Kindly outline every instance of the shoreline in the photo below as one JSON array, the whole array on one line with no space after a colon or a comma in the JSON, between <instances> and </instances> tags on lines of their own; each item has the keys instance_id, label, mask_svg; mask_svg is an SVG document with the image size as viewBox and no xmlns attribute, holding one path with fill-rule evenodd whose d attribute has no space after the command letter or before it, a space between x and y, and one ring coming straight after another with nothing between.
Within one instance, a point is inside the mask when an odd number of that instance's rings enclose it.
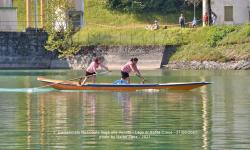
<instances>
[{"instance_id":1,"label":"shoreline","mask_svg":"<svg viewBox=\"0 0 250 150\"><path fill-rule=\"evenodd\" d=\"M185 70L250 70L250 60L241 60L237 61L222 62L212 61L175 61L171 62L166 65L163 66L163 68L171 70L176 70L180 69Z\"/></svg>"},{"instance_id":2,"label":"shoreline","mask_svg":"<svg viewBox=\"0 0 250 150\"><path fill-rule=\"evenodd\" d=\"M142 60L139 64L138 62L138 68L141 70L155 70L159 69L174 70L250 70L250 60L241 60L237 61L222 62L212 61L173 61L161 67L157 66L154 64L148 65L148 63L144 64ZM53 70L67 69L72 70L83 70L79 67L82 65L75 67L66 67L65 65L62 66L53 68L25 67L0 67L1 70L21 70L19 69L28 70ZM121 66L120 62L119 64L115 64L109 65L109 62L107 65L110 70L120 70ZM65 63L67 62L63 61L61 62Z\"/></svg>"}]
</instances>

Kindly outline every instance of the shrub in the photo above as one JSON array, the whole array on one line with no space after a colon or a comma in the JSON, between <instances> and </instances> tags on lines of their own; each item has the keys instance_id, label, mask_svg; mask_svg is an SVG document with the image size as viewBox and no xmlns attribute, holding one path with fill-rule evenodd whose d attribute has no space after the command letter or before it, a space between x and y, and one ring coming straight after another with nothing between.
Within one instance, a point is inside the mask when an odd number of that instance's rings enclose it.
<instances>
[{"instance_id":1,"label":"shrub","mask_svg":"<svg viewBox=\"0 0 250 150\"><path fill-rule=\"evenodd\" d=\"M247 24L243 26L242 31L247 37L250 37L250 25Z\"/></svg>"},{"instance_id":2,"label":"shrub","mask_svg":"<svg viewBox=\"0 0 250 150\"><path fill-rule=\"evenodd\" d=\"M210 47L214 47L217 46L218 42L222 40L226 35L234 31L240 27L234 26L213 26L215 27L211 27L210 31L208 33L209 38L208 39L208 43Z\"/></svg>"}]
</instances>

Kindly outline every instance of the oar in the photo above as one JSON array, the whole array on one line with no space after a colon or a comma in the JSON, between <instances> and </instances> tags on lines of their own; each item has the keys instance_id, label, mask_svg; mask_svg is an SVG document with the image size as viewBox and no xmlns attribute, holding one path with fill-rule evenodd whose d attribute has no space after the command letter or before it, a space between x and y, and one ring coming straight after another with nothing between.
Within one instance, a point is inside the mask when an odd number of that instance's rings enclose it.
<instances>
[{"instance_id":1,"label":"oar","mask_svg":"<svg viewBox=\"0 0 250 150\"><path fill-rule=\"evenodd\" d=\"M102 74L105 74L112 71L105 71L103 72L98 73L91 75L85 76L80 78L79 82L78 80L79 85L81 85L83 78L94 76Z\"/></svg>"},{"instance_id":2,"label":"oar","mask_svg":"<svg viewBox=\"0 0 250 150\"><path fill-rule=\"evenodd\" d=\"M145 78L140 75L136 74L136 76L140 78L141 80L142 78L141 84L144 84L145 81L147 81Z\"/></svg>"},{"instance_id":3,"label":"oar","mask_svg":"<svg viewBox=\"0 0 250 150\"><path fill-rule=\"evenodd\" d=\"M102 72L100 73L95 74L86 76L81 77L83 76L74 78L70 79L67 79L69 80L59 82L46 85L38 87L35 88L43 88L58 84L64 83L64 82L76 80L82 78L94 76L106 73L108 72Z\"/></svg>"},{"instance_id":4,"label":"oar","mask_svg":"<svg viewBox=\"0 0 250 150\"><path fill-rule=\"evenodd\" d=\"M68 79L68 80L54 83L42 86L38 87L35 88L43 88L47 87L58 84L64 83L68 81L71 81L76 80L84 77L78 77L76 78ZM89 75L92 76L97 74L92 74L94 75ZM85 77L87 76L83 76ZM89 77L89 76L88 75L88 77Z\"/></svg>"}]
</instances>

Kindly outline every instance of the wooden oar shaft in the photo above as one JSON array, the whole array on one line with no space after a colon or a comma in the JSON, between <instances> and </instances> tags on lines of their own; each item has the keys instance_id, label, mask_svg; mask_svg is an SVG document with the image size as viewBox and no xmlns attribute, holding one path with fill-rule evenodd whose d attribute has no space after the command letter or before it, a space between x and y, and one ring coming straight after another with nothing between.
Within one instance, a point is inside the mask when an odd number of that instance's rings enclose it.
<instances>
[{"instance_id":1,"label":"wooden oar shaft","mask_svg":"<svg viewBox=\"0 0 250 150\"><path fill-rule=\"evenodd\" d=\"M81 77L83 76L79 77L70 79L66 81L59 82L46 85L38 87L35 88L43 88L48 87L54 85L63 83L69 81L76 80L82 78L88 77L95 76L99 74L103 74L108 72L101 72L101 73L89 75L87 76L85 76Z\"/></svg>"},{"instance_id":2,"label":"wooden oar shaft","mask_svg":"<svg viewBox=\"0 0 250 150\"><path fill-rule=\"evenodd\" d=\"M38 87L35 88L43 88L48 87L54 85L63 83L69 81L76 80L82 78L94 76L96 76L96 74L92 74L94 75L90 75L81 77L74 78L64 81L50 84Z\"/></svg>"}]
</instances>

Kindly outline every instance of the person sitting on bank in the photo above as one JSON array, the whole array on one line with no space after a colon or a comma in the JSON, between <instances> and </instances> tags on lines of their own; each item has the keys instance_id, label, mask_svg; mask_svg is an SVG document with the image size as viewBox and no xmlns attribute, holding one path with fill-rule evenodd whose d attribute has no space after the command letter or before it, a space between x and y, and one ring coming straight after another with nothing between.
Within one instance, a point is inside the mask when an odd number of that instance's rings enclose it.
<instances>
[{"instance_id":1,"label":"person sitting on bank","mask_svg":"<svg viewBox=\"0 0 250 150\"><path fill-rule=\"evenodd\" d=\"M160 26L157 20L156 21L155 19L154 24L146 26L146 29L149 30L156 30L160 29Z\"/></svg>"},{"instance_id":2,"label":"person sitting on bank","mask_svg":"<svg viewBox=\"0 0 250 150\"><path fill-rule=\"evenodd\" d=\"M111 72L103 63L104 61L104 57L103 56L99 57L98 57L93 60L86 70L85 75L84 81L82 77L79 81L79 85L84 85L88 79L92 81L92 83L95 83L96 81L97 67L98 69L100 65L101 68L103 68L108 71Z\"/></svg>"},{"instance_id":3,"label":"person sitting on bank","mask_svg":"<svg viewBox=\"0 0 250 150\"><path fill-rule=\"evenodd\" d=\"M195 17L192 22L192 28L195 28L197 25L197 21Z\"/></svg>"},{"instance_id":4,"label":"person sitting on bank","mask_svg":"<svg viewBox=\"0 0 250 150\"><path fill-rule=\"evenodd\" d=\"M144 80L144 78L141 74L137 67L138 58L131 58L129 62L127 62L123 67L122 65L121 71L122 79L123 79L127 80L128 84L130 84L130 79L129 74L131 71L136 73L137 76Z\"/></svg>"},{"instance_id":5,"label":"person sitting on bank","mask_svg":"<svg viewBox=\"0 0 250 150\"><path fill-rule=\"evenodd\" d=\"M155 20L153 25L152 26L152 30L156 30L160 28L160 26L157 20Z\"/></svg>"}]
</instances>

